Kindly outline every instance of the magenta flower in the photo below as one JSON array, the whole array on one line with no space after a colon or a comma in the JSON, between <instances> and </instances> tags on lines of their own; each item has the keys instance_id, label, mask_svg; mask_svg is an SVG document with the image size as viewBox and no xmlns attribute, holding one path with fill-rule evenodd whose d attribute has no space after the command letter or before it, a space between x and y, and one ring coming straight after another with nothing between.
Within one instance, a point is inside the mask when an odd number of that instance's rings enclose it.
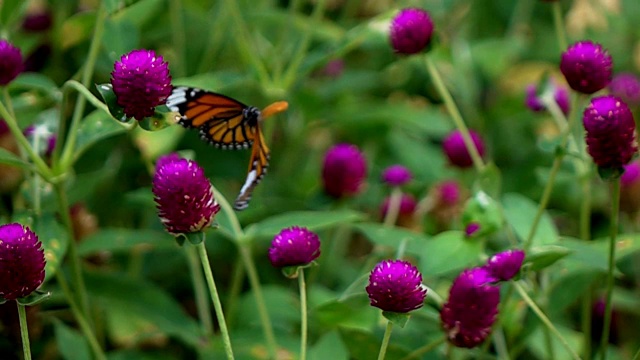
<instances>
[{"instance_id":1,"label":"magenta flower","mask_svg":"<svg viewBox=\"0 0 640 360\"><path fill-rule=\"evenodd\" d=\"M620 176L621 187L629 187L633 185L638 183L640 179L640 161L634 161L624 166L624 173Z\"/></svg>"},{"instance_id":2,"label":"magenta flower","mask_svg":"<svg viewBox=\"0 0 640 360\"><path fill-rule=\"evenodd\" d=\"M440 314L442 326L452 344L459 347L472 348L482 343L491 332L491 328L497 316L500 297L499 287L491 284L495 280L485 268L474 268L465 270L456 278L450 290L449 299L443 306Z\"/></svg>"},{"instance_id":3,"label":"magenta flower","mask_svg":"<svg viewBox=\"0 0 640 360\"><path fill-rule=\"evenodd\" d=\"M473 161L465 145L461 131L455 130L448 135L444 140L442 145L445 154L452 165L462 168L467 168L473 166ZM469 129L469 131L471 138L480 156L483 157L485 152L484 144L479 134Z\"/></svg>"},{"instance_id":4,"label":"magenta flower","mask_svg":"<svg viewBox=\"0 0 640 360\"><path fill-rule=\"evenodd\" d=\"M303 227L295 227L286 228L276 235L272 241L269 251L269 259L274 267L279 268L290 266L303 266L310 263L320 256L320 241L317 234Z\"/></svg>"},{"instance_id":5,"label":"magenta flower","mask_svg":"<svg viewBox=\"0 0 640 360\"><path fill-rule=\"evenodd\" d=\"M327 194L335 198L339 198L356 194L361 190L363 182L367 173L367 165L366 160L356 145L346 144L338 144L327 151L324 160L322 174L324 189Z\"/></svg>"},{"instance_id":6,"label":"magenta flower","mask_svg":"<svg viewBox=\"0 0 640 360\"><path fill-rule=\"evenodd\" d=\"M525 91L526 95L525 100L525 105L530 109L535 112L539 112L545 110L546 108L541 99L537 93L538 90L536 85L532 84L527 86ZM569 115L570 110L570 106L569 95L568 90L564 87L551 84L551 89L554 93L554 99L565 116Z\"/></svg>"},{"instance_id":7,"label":"magenta flower","mask_svg":"<svg viewBox=\"0 0 640 360\"><path fill-rule=\"evenodd\" d=\"M32 125L26 128L23 132L26 138L33 142L38 141L38 151L46 156L51 156L55 148L57 139L57 135L49 130L47 126L41 125L36 126Z\"/></svg>"},{"instance_id":8,"label":"magenta flower","mask_svg":"<svg viewBox=\"0 0 640 360\"><path fill-rule=\"evenodd\" d=\"M417 206L417 202L413 196L409 194L402 194L399 211L399 215L411 215L415 210ZM386 197L383 202L381 209L382 216L384 217L388 211L390 203L391 197Z\"/></svg>"},{"instance_id":9,"label":"magenta flower","mask_svg":"<svg viewBox=\"0 0 640 360\"><path fill-rule=\"evenodd\" d=\"M172 90L171 79L167 62L152 50L134 50L122 56L120 60L115 63L111 81L118 105L122 107L126 116L141 120L154 114L154 108L164 103Z\"/></svg>"},{"instance_id":10,"label":"magenta flower","mask_svg":"<svg viewBox=\"0 0 640 360\"><path fill-rule=\"evenodd\" d=\"M385 311L400 313L406 313L424 306L423 305L427 290L422 284L422 276L418 269L409 262L401 260L386 260L377 264L371 272L369 279L369 284L366 288L370 301L371 306L377 307Z\"/></svg>"},{"instance_id":11,"label":"magenta flower","mask_svg":"<svg viewBox=\"0 0 640 360\"><path fill-rule=\"evenodd\" d=\"M45 274L44 268L46 263L42 245L36 234L27 227L17 223L13 223L0 226L0 298L7 300L13 300L27 296L37 289L42 284Z\"/></svg>"},{"instance_id":12,"label":"magenta flower","mask_svg":"<svg viewBox=\"0 0 640 360\"><path fill-rule=\"evenodd\" d=\"M0 40L0 87L8 84L16 78L23 70L23 58L20 49L16 47L6 40Z\"/></svg>"},{"instance_id":13,"label":"magenta flower","mask_svg":"<svg viewBox=\"0 0 640 360\"><path fill-rule=\"evenodd\" d=\"M511 279L519 272L525 257L525 254L523 250L506 250L508 251L501 252L494 255L487 261L485 268L495 279L502 281L507 281Z\"/></svg>"},{"instance_id":14,"label":"magenta flower","mask_svg":"<svg viewBox=\"0 0 640 360\"><path fill-rule=\"evenodd\" d=\"M631 160L637 150L635 135L635 124L633 116L626 104L620 98L610 95L593 98L584 112L583 121L586 132L586 140L589 153L597 165L601 168L620 170Z\"/></svg>"},{"instance_id":15,"label":"magenta flower","mask_svg":"<svg viewBox=\"0 0 640 360\"><path fill-rule=\"evenodd\" d=\"M156 169L161 167L168 163L180 160L182 160L182 159L178 153L170 153L168 154L157 157L159 158L156 161Z\"/></svg>"},{"instance_id":16,"label":"magenta flower","mask_svg":"<svg viewBox=\"0 0 640 360\"><path fill-rule=\"evenodd\" d=\"M183 159L175 159L171 161L162 161L156 169L152 187L160 219L168 233L175 235L201 231L212 223L215 214L219 211L220 207L215 200L211 184L204 174L204 170L194 161Z\"/></svg>"},{"instance_id":17,"label":"magenta flower","mask_svg":"<svg viewBox=\"0 0 640 360\"><path fill-rule=\"evenodd\" d=\"M621 73L614 76L608 87L611 95L617 96L630 106L636 106L640 105L640 79L631 73Z\"/></svg>"},{"instance_id":18,"label":"magenta flower","mask_svg":"<svg viewBox=\"0 0 640 360\"><path fill-rule=\"evenodd\" d=\"M572 45L563 53L561 58L560 69L571 88L583 94L592 94L606 87L611 80L612 74L612 59L608 52L599 44L588 41L581 41Z\"/></svg>"},{"instance_id":19,"label":"magenta flower","mask_svg":"<svg viewBox=\"0 0 640 360\"><path fill-rule=\"evenodd\" d=\"M405 54L413 54L421 52L430 43L434 28L433 22L428 12L417 8L408 8L400 11L391 22L390 37L391 44L396 53Z\"/></svg>"},{"instance_id":20,"label":"magenta flower","mask_svg":"<svg viewBox=\"0 0 640 360\"><path fill-rule=\"evenodd\" d=\"M42 10L29 13L24 18L21 26L24 31L37 33L38 32L43 32L50 29L52 24L52 13L48 10Z\"/></svg>"},{"instance_id":21,"label":"magenta flower","mask_svg":"<svg viewBox=\"0 0 640 360\"><path fill-rule=\"evenodd\" d=\"M480 230L481 226L479 223L475 222L471 222L466 226L464 231L466 237L471 237L473 236Z\"/></svg>"},{"instance_id":22,"label":"magenta flower","mask_svg":"<svg viewBox=\"0 0 640 360\"><path fill-rule=\"evenodd\" d=\"M388 167L383 171L382 176L382 180L387 184L391 186L400 186L405 184L412 180L412 174L409 169L401 165L393 165Z\"/></svg>"}]
</instances>

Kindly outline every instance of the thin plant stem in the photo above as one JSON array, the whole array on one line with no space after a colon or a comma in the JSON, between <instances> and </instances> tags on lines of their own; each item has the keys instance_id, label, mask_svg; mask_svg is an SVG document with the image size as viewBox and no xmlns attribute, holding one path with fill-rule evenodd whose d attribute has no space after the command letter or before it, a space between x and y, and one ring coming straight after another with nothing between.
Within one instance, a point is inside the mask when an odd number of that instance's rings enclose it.
<instances>
[{"instance_id":1,"label":"thin plant stem","mask_svg":"<svg viewBox=\"0 0 640 360\"><path fill-rule=\"evenodd\" d=\"M402 198L403 194L401 188L395 186L392 190L389 200L388 206L383 222L384 226L390 227L394 225L397 221L400 210Z\"/></svg>"},{"instance_id":2,"label":"thin plant stem","mask_svg":"<svg viewBox=\"0 0 640 360\"><path fill-rule=\"evenodd\" d=\"M391 334L393 328L393 324L391 321L387 321L387 323L385 331L380 349L377 360L383 360L385 357Z\"/></svg>"},{"instance_id":3,"label":"thin plant stem","mask_svg":"<svg viewBox=\"0 0 640 360\"><path fill-rule=\"evenodd\" d=\"M288 20L286 26L282 26L278 35L278 39L276 44L276 48L279 54L283 54L285 51L285 45L289 44L290 37L289 37L292 32L293 24L296 18L296 14L299 9L301 4L301 0L290 0L289 3L287 11L288 11ZM284 56L277 56L276 62L275 62L273 70L273 75L274 79L280 79L282 74L285 61Z\"/></svg>"},{"instance_id":4,"label":"thin plant stem","mask_svg":"<svg viewBox=\"0 0 640 360\"><path fill-rule=\"evenodd\" d=\"M562 12L562 8L560 2L552 2L552 10L554 22L555 30L559 48L561 52L565 51L567 48L567 40L566 33L564 29L564 22Z\"/></svg>"},{"instance_id":5,"label":"thin plant stem","mask_svg":"<svg viewBox=\"0 0 640 360\"><path fill-rule=\"evenodd\" d=\"M81 263L76 244L67 196L66 192L64 188L64 183L55 183L54 187L58 200L59 212L69 236L68 255L70 259L70 267L76 294L82 315L88 319L89 311L89 307L84 280L82 273Z\"/></svg>"},{"instance_id":6,"label":"thin plant stem","mask_svg":"<svg viewBox=\"0 0 640 360\"><path fill-rule=\"evenodd\" d=\"M15 118L8 111L3 102L0 102L0 117L4 118L7 125L13 136L21 147L26 153L35 166L34 170L47 180L52 178L52 173L50 169L39 155L34 150L18 126Z\"/></svg>"},{"instance_id":7,"label":"thin plant stem","mask_svg":"<svg viewBox=\"0 0 640 360\"><path fill-rule=\"evenodd\" d=\"M611 192L612 201L611 214L610 237L608 259L608 267L606 287L605 298L605 310L601 343L601 359L606 360L607 358L607 351L609 339L612 311L612 296L614 284L615 255L616 239L618 231L620 195L620 178L613 180Z\"/></svg>"},{"instance_id":8,"label":"thin plant stem","mask_svg":"<svg viewBox=\"0 0 640 360\"><path fill-rule=\"evenodd\" d=\"M24 356L24 360L31 360L31 354L29 338L28 327L26 315L25 306L21 304L16 301L17 306L18 310L20 327L22 344L23 352Z\"/></svg>"},{"instance_id":9,"label":"thin plant stem","mask_svg":"<svg viewBox=\"0 0 640 360\"><path fill-rule=\"evenodd\" d=\"M419 359L420 356L426 354L430 352L442 344L446 342L447 338L446 336L442 336L431 342L413 351L409 354L400 360Z\"/></svg>"},{"instance_id":10,"label":"thin plant stem","mask_svg":"<svg viewBox=\"0 0 640 360\"><path fill-rule=\"evenodd\" d=\"M637 351L632 359L633 360L639 360L640 358L640 349L639 347L638 351Z\"/></svg>"},{"instance_id":11,"label":"thin plant stem","mask_svg":"<svg viewBox=\"0 0 640 360\"><path fill-rule=\"evenodd\" d=\"M210 21L211 26L207 37L208 39L208 43L201 58L197 69L197 73L204 73L211 69L212 64L215 64L215 57L223 43L223 37L227 33L223 30L227 28L229 19L226 12L227 8L219 2L214 2L214 3L208 13L207 17Z\"/></svg>"},{"instance_id":12,"label":"thin plant stem","mask_svg":"<svg viewBox=\"0 0 640 360\"><path fill-rule=\"evenodd\" d=\"M227 322L230 328L235 320L235 316L237 312L238 300L239 295L241 291L244 278L246 274L245 272L245 268L240 257L237 257L234 266L234 270L232 274L228 292L226 304L227 304Z\"/></svg>"},{"instance_id":13,"label":"thin plant stem","mask_svg":"<svg viewBox=\"0 0 640 360\"><path fill-rule=\"evenodd\" d=\"M590 177L585 174L581 174L582 178L581 180L582 184L582 196L581 203L579 220L580 232L580 238L585 241L590 240L591 234L590 235L591 215L591 181Z\"/></svg>"},{"instance_id":14,"label":"thin plant stem","mask_svg":"<svg viewBox=\"0 0 640 360\"><path fill-rule=\"evenodd\" d=\"M573 359L578 360L580 359L579 355L572 349L566 340L555 327L551 321L548 318L530 297L518 282L512 282L513 287L514 287L521 297L527 304L540 320L552 333L561 343L570 354Z\"/></svg>"},{"instance_id":15,"label":"thin plant stem","mask_svg":"<svg viewBox=\"0 0 640 360\"><path fill-rule=\"evenodd\" d=\"M493 331L492 339L496 350L496 352L498 355L498 359L505 360L510 360L509 352L507 346L503 328L504 327L500 326Z\"/></svg>"},{"instance_id":16,"label":"thin plant stem","mask_svg":"<svg viewBox=\"0 0 640 360\"><path fill-rule=\"evenodd\" d=\"M250 243L243 242L239 244L240 255L241 255L256 302L259 316L260 317L264 335L266 340L270 358L273 360L277 359L277 345L271 321L267 309L257 271L251 254Z\"/></svg>"},{"instance_id":17,"label":"thin plant stem","mask_svg":"<svg viewBox=\"0 0 640 360\"><path fill-rule=\"evenodd\" d=\"M222 211L224 212L231 223L233 234L235 239L241 239L245 237L244 232L234 211L230 204L222 194L220 191L219 191L212 185L216 200L220 206Z\"/></svg>"},{"instance_id":18,"label":"thin plant stem","mask_svg":"<svg viewBox=\"0 0 640 360\"><path fill-rule=\"evenodd\" d=\"M212 336L214 331L212 321L210 305L207 299L206 283L203 274L200 270L198 262L199 262L197 250L192 247L187 247L186 252L194 289L194 293L197 310L202 329L207 337Z\"/></svg>"},{"instance_id":19,"label":"thin plant stem","mask_svg":"<svg viewBox=\"0 0 640 360\"><path fill-rule=\"evenodd\" d=\"M4 100L6 104L7 108L9 112L13 118L16 118L15 112L13 106L9 92L7 87L5 86L4 85L2 93L3 91Z\"/></svg>"},{"instance_id":20,"label":"thin plant stem","mask_svg":"<svg viewBox=\"0 0 640 360\"><path fill-rule=\"evenodd\" d=\"M171 0L169 3L169 8L173 45L177 56L177 63L172 63L171 69L177 78L183 76L187 73L186 70L187 63L186 60L186 48L185 44L187 43L186 39L184 22L183 17L183 13L182 0Z\"/></svg>"},{"instance_id":21,"label":"thin plant stem","mask_svg":"<svg viewBox=\"0 0 640 360\"><path fill-rule=\"evenodd\" d=\"M591 287L589 289L582 299L581 314L581 330L584 335L583 337L584 341L583 356L584 359L591 359L591 347L592 347L590 334L591 334L592 308L592 300Z\"/></svg>"},{"instance_id":22,"label":"thin plant stem","mask_svg":"<svg viewBox=\"0 0 640 360\"><path fill-rule=\"evenodd\" d=\"M88 341L96 360L106 360L106 356L101 348L93 331L86 318L82 313L78 305L75 300L64 275L61 271L56 271L56 279L58 284L61 288L66 298L72 312L84 336Z\"/></svg>"},{"instance_id":23,"label":"thin plant stem","mask_svg":"<svg viewBox=\"0 0 640 360\"><path fill-rule=\"evenodd\" d=\"M286 70L282 84L283 84L284 89L289 89L295 80L298 74L298 70L307 53L308 48L311 40L311 36L315 29L313 25L319 21L323 16L327 0L318 0L311 15L311 22L307 27L297 51L292 58L292 60Z\"/></svg>"},{"instance_id":24,"label":"thin plant stem","mask_svg":"<svg viewBox=\"0 0 640 360\"><path fill-rule=\"evenodd\" d=\"M301 317L301 337L300 360L306 360L307 342L307 335L308 331L307 320L307 304L306 285L304 275L304 269L300 268L298 274L298 278L300 295Z\"/></svg>"},{"instance_id":25,"label":"thin plant stem","mask_svg":"<svg viewBox=\"0 0 640 360\"><path fill-rule=\"evenodd\" d=\"M485 165L472 139L468 129L450 93L446 87L435 65L430 56L426 55L425 60L426 66L429 73L438 92L443 99L446 107L456 127L461 134L466 148L472 159L475 168L477 172L482 173L485 167Z\"/></svg>"},{"instance_id":26,"label":"thin plant stem","mask_svg":"<svg viewBox=\"0 0 640 360\"><path fill-rule=\"evenodd\" d=\"M202 266L209 289L211 298L218 321L225 351L227 359L233 360L234 358L229 335L223 312L221 303L214 280L205 245L205 240L196 245L197 250Z\"/></svg>"},{"instance_id":27,"label":"thin plant stem","mask_svg":"<svg viewBox=\"0 0 640 360\"><path fill-rule=\"evenodd\" d=\"M103 5L99 5L97 12L96 20L87 58L82 71L81 84L86 88L89 84L91 80L100 48L104 31L104 27L107 15L107 11ZM62 173L66 172L71 164L71 160L76 143L77 134L85 108L85 97L78 97L75 105L69 130L69 135L64 145L60 164ZM61 117L63 116L61 111Z\"/></svg>"}]
</instances>

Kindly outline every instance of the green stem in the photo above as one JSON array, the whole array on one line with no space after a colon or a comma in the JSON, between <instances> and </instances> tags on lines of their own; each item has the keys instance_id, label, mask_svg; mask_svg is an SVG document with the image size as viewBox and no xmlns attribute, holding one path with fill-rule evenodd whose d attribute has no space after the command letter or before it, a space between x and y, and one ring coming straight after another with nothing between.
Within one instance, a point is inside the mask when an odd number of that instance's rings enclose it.
<instances>
[{"instance_id":1,"label":"green stem","mask_svg":"<svg viewBox=\"0 0 640 360\"><path fill-rule=\"evenodd\" d=\"M69 237L69 241L68 254L70 258L70 265L75 289L81 312L84 317L88 319L89 311L89 307L84 280L82 273L80 257L77 250L77 245L74 236L73 226L66 192L64 188L64 183L57 183L53 185L58 199L59 212Z\"/></svg>"},{"instance_id":2,"label":"green stem","mask_svg":"<svg viewBox=\"0 0 640 360\"><path fill-rule=\"evenodd\" d=\"M400 360L419 359L421 355L426 354L433 350L442 344L446 342L447 338L446 336L442 336L431 342L415 350Z\"/></svg>"},{"instance_id":3,"label":"green stem","mask_svg":"<svg viewBox=\"0 0 640 360\"><path fill-rule=\"evenodd\" d=\"M227 199L223 196L221 192L217 190L214 186L212 186L215 196L215 198L224 213L230 221L233 232L234 237L236 240L245 238L244 232L240 224L235 212L230 204Z\"/></svg>"},{"instance_id":4,"label":"green stem","mask_svg":"<svg viewBox=\"0 0 640 360\"><path fill-rule=\"evenodd\" d=\"M92 77L100 47L106 18L107 14L105 7L100 5L96 16L96 20L87 58L82 71L81 82L84 88L88 87ZM65 142L62 152L62 156L60 165L62 173L66 172L71 165L71 160L75 146L78 131L85 108L85 97L79 97L76 102L69 130L69 136Z\"/></svg>"},{"instance_id":5,"label":"green stem","mask_svg":"<svg viewBox=\"0 0 640 360\"><path fill-rule=\"evenodd\" d=\"M389 200L387 211L383 220L383 224L388 227L392 227L397 221L400 210L402 198L403 194L401 188L395 186L392 190Z\"/></svg>"},{"instance_id":6,"label":"green stem","mask_svg":"<svg viewBox=\"0 0 640 360\"><path fill-rule=\"evenodd\" d=\"M541 310L529 296L526 292L521 286L518 282L512 282L513 286L532 311L536 314L542 323L552 332L565 348L569 353L573 359L579 360L580 358L578 354L572 349L566 340L555 327L545 314Z\"/></svg>"},{"instance_id":7,"label":"green stem","mask_svg":"<svg viewBox=\"0 0 640 360\"><path fill-rule=\"evenodd\" d=\"M584 341L583 358L586 359L591 359L591 337L592 307L592 298L591 289L590 287L582 300L581 315L582 328L581 329L583 336Z\"/></svg>"},{"instance_id":8,"label":"green stem","mask_svg":"<svg viewBox=\"0 0 640 360\"><path fill-rule=\"evenodd\" d=\"M638 351L637 351L632 359L633 360L639 360L640 358L640 349L639 347Z\"/></svg>"},{"instance_id":9,"label":"green stem","mask_svg":"<svg viewBox=\"0 0 640 360\"><path fill-rule=\"evenodd\" d=\"M177 54L177 61L171 64L171 69L175 76L178 77L184 76L186 72L186 52L185 48L186 42L185 28L183 18L182 0L170 0L169 5L170 19L172 31L171 30L174 49Z\"/></svg>"},{"instance_id":10,"label":"green stem","mask_svg":"<svg viewBox=\"0 0 640 360\"><path fill-rule=\"evenodd\" d=\"M380 349L377 360L382 360L386 357L386 352L389 342L393 326L393 324L391 321L387 321L387 323L384 335Z\"/></svg>"},{"instance_id":11,"label":"green stem","mask_svg":"<svg viewBox=\"0 0 640 360\"><path fill-rule=\"evenodd\" d=\"M284 88L288 90L296 79L296 75L298 75L298 70L307 53L308 48L311 40L311 36L315 29L313 25L319 22L325 10L326 0L318 0L312 13L310 22L303 36L301 43L291 61L285 73L283 82Z\"/></svg>"},{"instance_id":12,"label":"green stem","mask_svg":"<svg viewBox=\"0 0 640 360\"><path fill-rule=\"evenodd\" d=\"M16 301L17 306L18 310L20 327L23 352L24 356L24 360L31 360L31 354L28 329L25 306L21 304Z\"/></svg>"},{"instance_id":13,"label":"green stem","mask_svg":"<svg viewBox=\"0 0 640 360\"><path fill-rule=\"evenodd\" d=\"M202 266L209 289L211 298L218 321L225 351L227 358L231 360L234 359L231 343L220 300L214 280L205 245L204 239L200 244L196 245L197 251L199 255Z\"/></svg>"},{"instance_id":14,"label":"green stem","mask_svg":"<svg viewBox=\"0 0 640 360\"><path fill-rule=\"evenodd\" d=\"M606 301L602 336L601 341L601 359L605 360L607 357L607 350L609 339L612 311L612 295L614 284L615 255L616 239L618 230L619 214L620 192L620 180L618 179L613 181L611 193L612 199L611 222L608 261L608 268L605 301Z\"/></svg>"},{"instance_id":15,"label":"green stem","mask_svg":"<svg viewBox=\"0 0 640 360\"><path fill-rule=\"evenodd\" d=\"M15 112L13 107L10 95L7 87L3 87L3 92L4 100L6 104L8 111L13 118L16 118Z\"/></svg>"},{"instance_id":16,"label":"green stem","mask_svg":"<svg viewBox=\"0 0 640 360\"><path fill-rule=\"evenodd\" d=\"M504 331L502 326L498 326L493 332L492 337L495 348L498 355L498 359L505 360L510 360L509 352L506 344L506 340L504 335Z\"/></svg>"},{"instance_id":17,"label":"green stem","mask_svg":"<svg viewBox=\"0 0 640 360\"><path fill-rule=\"evenodd\" d=\"M270 358L273 360L277 359L277 345L271 322L264 299L257 271L251 254L250 243L242 242L237 245L239 245L240 254L244 264L252 290L254 294L264 334L266 340Z\"/></svg>"},{"instance_id":18,"label":"green stem","mask_svg":"<svg viewBox=\"0 0 640 360\"><path fill-rule=\"evenodd\" d=\"M306 285L304 275L304 269L299 269L298 278L300 295L301 317L301 337L300 360L306 360L307 340L307 304Z\"/></svg>"},{"instance_id":19,"label":"green stem","mask_svg":"<svg viewBox=\"0 0 640 360\"><path fill-rule=\"evenodd\" d=\"M197 310L202 329L207 337L212 336L214 331L212 321L210 305L207 299L205 278L199 268L197 250L189 246L186 250L188 262L192 279Z\"/></svg>"},{"instance_id":20,"label":"green stem","mask_svg":"<svg viewBox=\"0 0 640 360\"><path fill-rule=\"evenodd\" d=\"M484 169L485 165L472 139L468 129L450 93L446 87L435 65L428 54L425 58L425 62L429 73L438 92L443 99L446 107L456 127L461 134L467 150L471 157L477 172L481 173Z\"/></svg>"},{"instance_id":21,"label":"green stem","mask_svg":"<svg viewBox=\"0 0 640 360\"><path fill-rule=\"evenodd\" d=\"M96 360L106 360L106 357L96 338L96 337L89 324L86 318L82 313L78 305L75 300L63 273L60 270L56 272L56 281L63 291L72 312L82 332L89 343Z\"/></svg>"},{"instance_id":22,"label":"green stem","mask_svg":"<svg viewBox=\"0 0 640 360\"><path fill-rule=\"evenodd\" d=\"M238 298L240 293L242 289L243 282L245 275L245 269L242 262L242 258L237 257L234 266L234 270L231 279L228 291L227 302L227 323L231 328L235 318L237 312L238 302Z\"/></svg>"},{"instance_id":23,"label":"green stem","mask_svg":"<svg viewBox=\"0 0 640 360\"><path fill-rule=\"evenodd\" d=\"M562 14L562 9L561 5L559 1L552 3L552 8L555 30L559 47L561 52L563 52L568 48L566 34L564 30L564 22Z\"/></svg>"},{"instance_id":24,"label":"green stem","mask_svg":"<svg viewBox=\"0 0 640 360\"><path fill-rule=\"evenodd\" d=\"M282 55L277 57L273 70L273 76L276 81L279 81L282 75L284 65L285 61L283 54L285 53L286 45L288 45L290 39L292 39L288 35L292 34L293 24L296 18L296 14L301 4L301 0L290 0L288 7L288 20L286 26L281 26L280 31L276 45L277 53Z\"/></svg>"},{"instance_id":25,"label":"green stem","mask_svg":"<svg viewBox=\"0 0 640 360\"><path fill-rule=\"evenodd\" d=\"M580 238L584 240L590 240L591 234L590 235L591 215L591 179L586 174L582 174L582 180L581 178L582 186L582 198L580 210Z\"/></svg>"},{"instance_id":26,"label":"green stem","mask_svg":"<svg viewBox=\"0 0 640 360\"><path fill-rule=\"evenodd\" d=\"M39 155L34 150L20 129L15 118L8 111L3 102L0 102L0 117L4 118L4 119L12 134L22 148L27 154L35 166L35 171L47 180L52 179L52 173L50 169Z\"/></svg>"}]
</instances>

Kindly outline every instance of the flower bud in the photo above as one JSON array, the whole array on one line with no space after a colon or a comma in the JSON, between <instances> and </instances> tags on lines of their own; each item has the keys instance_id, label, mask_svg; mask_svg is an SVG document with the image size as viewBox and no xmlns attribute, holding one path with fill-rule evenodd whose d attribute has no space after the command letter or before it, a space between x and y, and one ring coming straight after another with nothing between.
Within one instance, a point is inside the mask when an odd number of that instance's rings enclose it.
<instances>
[{"instance_id":1,"label":"flower bud","mask_svg":"<svg viewBox=\"0 0 640 360\"><path fill-rule=\"evenodd\" d=\"M362 185L367 173L367 167L366 160L356 145L346 144L338 144L327 151L324 160L322 174L324 189L327 194L335 198L340 198L357 194L361 190Z\"/></svg>"},{"instance_id":2,"label":"flower bud","mask_svg":"<svg viewBox=\"0 0 640 360\"><path fill-rule=\"evenodd\" d=\"M280 268L288 266L303 266L310 263L320 256L320 241L317 234L303 227L292 227L284 229L273 238L268 254L271 262L274 267Z\"/></svg>"},{"instance_id":3,"label":"flower bud","mask_svg":"<svg viewBox=\"0 0 640 360\"><path fill-rule=\"evenodd\" d=\"M377 264L371 272L369 279L369 284L366 288L370 301L371 306L377 307L385 311L400 313L406 313L424 306L423 305L427 290L422 284L422 276L416 267L410 263L402 260L386 260Z\"/></svg>"},{"instance_id":4,"label":"flower bud","mask_svg":"<svg viewBox=\"0 0 640 360\"><path fill-rule=\"evenodd\" d=\"M417 8L408 8L400 11L394 18L391 23L390 38L391 44L396 53L405 54L413 54L421 52L430 43L434 28L433 22L428 12Z\"/></svg>"},{"instance_id":5,"label":"flower bud","mask_svg":"<svg viewBox=\"0 0 640 360\"><path fill-rule=\"evenodd\" d=\"M592 94L606 87L611 80L612 74L612 59L608 52L599 44L588 41L582 41L571 45L562 55L560 65L560 69L571 88L583 94Z\"/></svg>"}]
</instances>

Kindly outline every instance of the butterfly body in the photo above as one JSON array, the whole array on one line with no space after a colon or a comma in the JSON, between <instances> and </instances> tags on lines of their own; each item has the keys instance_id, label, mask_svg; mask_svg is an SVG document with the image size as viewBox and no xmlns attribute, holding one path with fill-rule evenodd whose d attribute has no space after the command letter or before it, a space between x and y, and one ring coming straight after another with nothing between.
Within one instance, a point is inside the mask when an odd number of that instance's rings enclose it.
<instances>
[{"instance_id":1,"label":"butterfly body","mask_svg":"<svg viewBox=\"0 0 640 360\"><path fill-rule=\"evenodd\" d=\"M287 109L286 101L273 104L262 112L256 107L246 105L236 100L224 95L200 89L187 87L175 87L167 100L166 105L170 110L178 113L177 117L178 123L185 127L198 129L202 139L220 149L252 149L247 177L234 204L235 210L241 210L247 207L253 190L261 180L269 167L270 152L267 146L260 127L265 114L270 115Z\"/></svg>"}]
</instances>

